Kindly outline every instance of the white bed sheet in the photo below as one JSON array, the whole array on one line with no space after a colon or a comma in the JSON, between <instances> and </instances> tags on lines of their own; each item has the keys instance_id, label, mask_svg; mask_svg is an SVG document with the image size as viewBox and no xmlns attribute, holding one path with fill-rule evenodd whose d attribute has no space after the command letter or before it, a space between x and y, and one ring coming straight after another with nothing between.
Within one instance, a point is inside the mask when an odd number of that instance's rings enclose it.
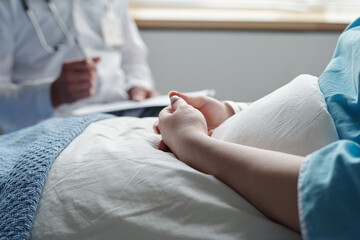
<instances>
[{"instance_id":1,"label":"white bed sheet","mask_svg":"<svg viewBox=\"0 0 360 240\"><path fill-rule=\"evenodd\" d=\"M213 177L194 170L176 159L173 154L159 151L156 147L161 138L151 130L155 118L138 119L132 118L116 118L92 124L61 153L52 166L41 197L31 235L31 239L158 239L212 239L216 240L237 239L301 239L300 235L268 219L244 199L231 189Z\"/></svg>"}]
</instances>

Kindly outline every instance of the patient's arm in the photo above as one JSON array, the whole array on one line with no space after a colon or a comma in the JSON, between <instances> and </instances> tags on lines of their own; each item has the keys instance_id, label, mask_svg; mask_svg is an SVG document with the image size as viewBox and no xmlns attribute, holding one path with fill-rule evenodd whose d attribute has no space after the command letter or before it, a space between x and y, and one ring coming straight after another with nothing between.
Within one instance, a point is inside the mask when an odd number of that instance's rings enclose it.
<instances>
[{"instance_id":1,"label":"patient's arm","mask_svg":"<svg viewBox=\"0 0 360 240\"><path fill-rule=\"evenodd\" d=\"M299 221L297 207L297 181L300 168L303 158L297 156L254 148L230 143L211 138L207 135L207 131L205 119L200 112L188 105L181 99L176 99L172 98L172 106L165 109L160 113L159 120L159 129L165 143L176 155L181 160L199 171L213 175L235 190L249 201L267 216L275 221L280 223L294 230L299 231Z\"/></svg>"}]
</instances>

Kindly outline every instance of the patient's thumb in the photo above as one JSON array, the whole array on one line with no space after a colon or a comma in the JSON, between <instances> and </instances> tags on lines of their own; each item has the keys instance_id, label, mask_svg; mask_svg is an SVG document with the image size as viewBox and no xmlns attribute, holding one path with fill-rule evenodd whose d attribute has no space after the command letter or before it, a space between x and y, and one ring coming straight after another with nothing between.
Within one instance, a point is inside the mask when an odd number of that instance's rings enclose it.
<instances>
[{"instance_id":1,"label":"patient's thumb","mask_svg":"<svg viewBox=\"0 0 360 240\"><path fill-rule=\"evenodd\" d=\"M190 97L186 94L181 93L176 91L170 91L169 94L170 99L172 96L177 96L183 99L187 102L187 98Z\"/></svg>"},{"instance_id":2,"label":"patient's thumb","mask_svg":"<svg viewBox=\"0 0 360 240\"><path fill-rule=\"evenodd\" d=\"M171 106L174 110L178 109L179 107L183 105L187 105L187 104L183 99L178 96L175 95L170 98Z\"/></svg>"},{"instance_id":3,"label":"patient's thumb","mask_svg":"<svg viewBox=\"0 0 360 240\"><path fill-rule=\"evenodd\" d=\"M171 91L169 94L170 99L173 96L177 96L183 99L185 102L194 107L197 108L201 107L204 103L203 98L199 97L198 95L194 95L186 94L175 91Z\"/></svg>"}]
</instances>

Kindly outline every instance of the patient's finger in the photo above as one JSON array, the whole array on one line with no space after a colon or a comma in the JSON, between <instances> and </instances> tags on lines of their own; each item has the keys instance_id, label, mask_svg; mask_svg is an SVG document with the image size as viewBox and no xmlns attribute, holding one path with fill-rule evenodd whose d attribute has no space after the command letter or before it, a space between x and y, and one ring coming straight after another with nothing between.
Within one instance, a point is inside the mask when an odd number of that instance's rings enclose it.
<instances>
[{"instance_id":1,"label":"patient's finger","mask_svg":"<svg viewBox=\"0 0 360 240\"><path fill-rule=\"evenodd\" d=\"M168 107L163 108L160 112L158 116L158 121L160 121L160 122L172 113L174 112L174 111L171 106L166 106Z\"/></svg>"},{"instance_id":2,"label":"patient's finger","mask_svg":"<svg viewBox=\"0 0 360 240\"><path fill-rule=\"evenodd\" d=\"M169 94L168 93L170 100L173 96L177 96L185 100L186 101L187 101L188 96L185 94L175 91L170 91Z\"/></svg>"},{"instance_id":3,"label":"patient's finger","mask_svg":"<svg viewBox=\"0 0 360 240\"><path fill-rule=\"evenodd\" d=\"M171 152L170 148L163 142L163 141L162 139L159 143L158 148L160 150L166 152Z\"/></svg>"},{"instance_id":4,"label":"patient's finger","mask_svg":"<svg viewBox=\"0 0 360 240\"><path fill-rule=\"evenodd\" d=\"M214 129L212 129L208 131L208 136L210 136L211 137L214 131Z\"/></svg>"},{"instance_id":5,"label":"patient's finger","mask_svg":"<svg viewBox=\"0 0 360 240\"><path fill-rule=\"evenodd\" d=\"M181 106L188 105L183 99L175 95L170 98L171 106L175 111Z\"/></svg>"},{"instance_id":6,"label":"patient's finger","mask_svg":"<svg viewBox=\"0 0 360 240\"><path fill-rule=\"evenodd\" d=\"M169 93L169 97L177 96L185 100L187 103L196 108L200 108L204 105L206 101L205 102L204 96L200 96L184 94L176 91L170 91Z\"/></svg>"},{"instance_id":7,"label":"patient's finger","mask_svg":"<svg viewBox=\"0 0 360 240\"><path fill-rule=\"evenodd\" d=\"M157 119L154 124L153 127L154 132L158 134L161 134L160 131L158 124L159 126L159 120Z\"/></svg>"}]
</instances>

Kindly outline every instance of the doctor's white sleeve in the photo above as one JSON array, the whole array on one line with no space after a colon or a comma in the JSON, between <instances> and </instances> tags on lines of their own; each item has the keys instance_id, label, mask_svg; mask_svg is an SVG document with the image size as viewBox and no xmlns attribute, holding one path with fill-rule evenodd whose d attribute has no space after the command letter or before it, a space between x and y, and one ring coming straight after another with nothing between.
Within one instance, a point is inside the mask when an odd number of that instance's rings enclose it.
<instances>
[{"instance_id":1,"label":"doctor's white sleeve","mask_svg":"<svg viewBox=\"0 0 360 240\"><path fill-rule=\"evenodd\" d=\"M149 88L153 88L154 84L150 68L147 62L147 58L148 50L139 33L139 31L134 21L128 13L127 8L125 1L121 0L122 9L119 9L120 13L123 31L124 43L121 48L122 60L122 68L125 73L126 77L126 86L127 90L128 90L135 86L143 86Z\"/></svg>"},{"instance_id":2,"label":"doctor's white sleeve","mask_svg":"<svg viewBox=\"0 0 360 240\"><path fill-rule=\"evenodd\" d=\"M0 2L0 86L0 128L6 133L35 124L41 120L49 117L52 115L53 111L50 98L50 85L49 81L36 81L35 85L30 79L26 84L16 82L13 78L12 70L15 63L14 57L15 53L15 40L14 23L12 19L10 8L6 3L6 1Z\"/></svg>"}]
</instances>

